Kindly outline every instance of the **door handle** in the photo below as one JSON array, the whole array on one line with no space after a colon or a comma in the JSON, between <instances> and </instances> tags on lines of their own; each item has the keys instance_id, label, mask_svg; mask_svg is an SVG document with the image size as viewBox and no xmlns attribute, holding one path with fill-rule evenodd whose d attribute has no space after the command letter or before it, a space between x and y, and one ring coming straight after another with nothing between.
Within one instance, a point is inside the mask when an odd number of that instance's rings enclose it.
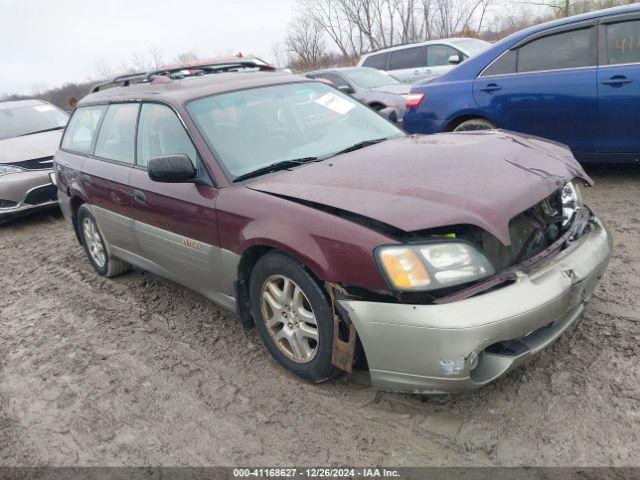
<instances>
[{"instance_id":1,"label":"door handle","mask_svg":"<svg viewBox=\"0 0 640 480\"><path fill-rule=\"evenodd\" d=\"M603 81L600 83L607 85L620 85L630 83L632 82L632 79L630 79L623 75L617 75L612 77L608 80Z\"/></svg>"},{"instance_id":2,"label":"door handle","mask_svg":"<svg viewBox=\"0 0 640 480\"><path fill-rule=\"evenodd\" d=\"M136 190L134 190L133 195L134 201L141 204L146 204L147 200L145 195L142 191Z\"/></svg>"},{"instance_id":3,"label":"door handle","mask_svg":"<svg viewBox=\"0 0 640 480\"><path fill-rule=\"evenodd\" d=\"M91 176L90 176L86 174L82 174L81 176L81 180L85 183L90 185L91 183L92 185L92 180Z\"/></svg>"},{"instance_id":4,"label":"door handle","mask_svg":"<svg viewBox=\"0 0 640 480\"><path fill-rule=\"evenodd\" d=\"M502 87L495 83L490 83L483 87L479 90L490 93L496 91L501 90Z\"/></svg>"}]
</instances>

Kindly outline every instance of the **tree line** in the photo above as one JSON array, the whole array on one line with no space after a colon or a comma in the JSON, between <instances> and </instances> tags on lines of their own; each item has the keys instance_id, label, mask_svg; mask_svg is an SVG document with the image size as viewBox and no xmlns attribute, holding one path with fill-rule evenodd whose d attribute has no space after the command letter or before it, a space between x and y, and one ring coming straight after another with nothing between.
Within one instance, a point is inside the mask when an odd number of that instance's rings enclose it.
<instances>
[{"instance_id":1,"label":"tree line","mask_svg":"<svg viewBox=\"0 0 640 480\"><path fill-rule=\"evenodd\" d=\"M634 3L633 0L370 0L296 0L292 18L282 40L273 45L272 52L273 61L277 66L299 72L331 66L353 65L363 53L399 44L456 36L472 37L495 41L524 28L546 21L599 9ZM134 52L128 60L115 68L103 62L98 62L94 77L83 82L72 82L50 90L45 85L34 85L30 95L0 95L0 100L14 100L26 98L42 98L68 111L71 99L79 99L86 95L95 84L120 75L156 69L168 63L159 48L154 47L145 52ZM172 58L169 63L182 63L197 60L199 56L193 51L186 51Z\"/></svg>"}]
</instances>

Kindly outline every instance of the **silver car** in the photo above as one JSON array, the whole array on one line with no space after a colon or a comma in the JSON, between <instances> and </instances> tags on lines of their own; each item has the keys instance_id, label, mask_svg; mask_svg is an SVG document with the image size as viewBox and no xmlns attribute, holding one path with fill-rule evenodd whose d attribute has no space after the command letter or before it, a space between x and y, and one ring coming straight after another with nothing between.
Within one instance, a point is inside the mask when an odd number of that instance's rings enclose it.
<instances>
[{"instance_id":1,"label":"silver car","mask_svg":"<svg viewBox=\"0 0 640 480\"><path fill-rule=\"evenodd\" d=\"M24 100L18 101L0 102L0 222L20 214L57 206L57 189L54 183L52 174L53 156L59 145L62 132L68 120L68 115L53 105L40 100Z\"/></svg>"},{"instance_id":2,"label":"silver car","mask_svg":"<svg viewBox=\"0 0 640 480\"><path fill-rule=\"evenodd\" d=\"M370 67L388 72L401 81L411 83L422 80L439 77L452 69L457 65L467 59L477 55L488 48L491 44L484 41L472 38L449 38L402 45L382 49L363 55L359 61L358 66Z\"/></svg>"},{"instance_id":3,"label":"silver car","mask_svg":"<svg viewBox=\"0 0 640 480\"><path fill-rule=\"evenodd\" d=\"M396 117L401 123L412 85L401 82L391 75L385 72L366 67L345 67L343 68L334 68L310 72L306 76L310 78L326 80L343 92L378 111L388 108L393 108L396 113Z\"/></svg>"}]
</instances>

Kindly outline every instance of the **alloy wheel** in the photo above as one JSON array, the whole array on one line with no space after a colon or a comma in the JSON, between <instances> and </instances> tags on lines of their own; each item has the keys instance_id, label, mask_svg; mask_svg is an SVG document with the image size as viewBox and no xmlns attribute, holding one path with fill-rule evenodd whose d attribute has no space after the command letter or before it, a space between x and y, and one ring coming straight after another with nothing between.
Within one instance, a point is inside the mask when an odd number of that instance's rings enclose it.
<instances>
[{"instance_id":1,"label":"alloy wheel","mask_svg":"<svg viewBox=\"0 0 640 480\"><path fill-rule=\"evenodd\" d=\"M83 220L83 232L84 240L93 261L101 268L105 266L107 260L105 247L94 220L89 217L85 217Z\"/></svg>"},{"instance_id":2,"label":"alloy wheel","mask_svg":"<svg viewBox=\"0 0 640 480\"><path fill-rule=\"evenodd\" d=\"M319 346L319 331L315 315L307 297L301 288L291 279L283 275L272 275L264 281L261 291L261 312L266 327L272 339L281 352L294 362L301 363L308 363L315 357Z\"/></svg>"}]
</instances>

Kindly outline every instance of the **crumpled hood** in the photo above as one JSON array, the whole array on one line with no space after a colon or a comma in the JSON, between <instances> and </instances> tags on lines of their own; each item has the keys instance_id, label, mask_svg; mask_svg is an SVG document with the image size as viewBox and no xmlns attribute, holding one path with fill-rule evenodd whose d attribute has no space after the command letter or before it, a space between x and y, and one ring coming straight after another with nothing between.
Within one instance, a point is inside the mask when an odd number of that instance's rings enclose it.
<instances>
[{"instance_id":1,"label":"crumpled hood","mask_svg":"<svg viewBox=\"0 0 640 480\"><path fill-rule=\"evenodd\" d=\"M0 140L0 164L12 163L53 156L58 148L62 134L62 130L51 131L21 136Z\"/></svg>"},{"instance_id":2,"label":"crumpled hood","mask_svg":"<svg viewBox=\"0 0 640 480\"><path fill-rule=\"evenodd\" d=\"M464 133L449 133L427 136L414 135L394 139L317 163L307 165L258 180L247 185L250 189L337 208L370 218L407 232L460 224L473 224L488 231L506 245L510 244L508 223L512 218L548 196L567 182L577 177L588 183L593 184L567 147L537 138L503 131L481 131Z\"/></svg>"}]
</instances>

